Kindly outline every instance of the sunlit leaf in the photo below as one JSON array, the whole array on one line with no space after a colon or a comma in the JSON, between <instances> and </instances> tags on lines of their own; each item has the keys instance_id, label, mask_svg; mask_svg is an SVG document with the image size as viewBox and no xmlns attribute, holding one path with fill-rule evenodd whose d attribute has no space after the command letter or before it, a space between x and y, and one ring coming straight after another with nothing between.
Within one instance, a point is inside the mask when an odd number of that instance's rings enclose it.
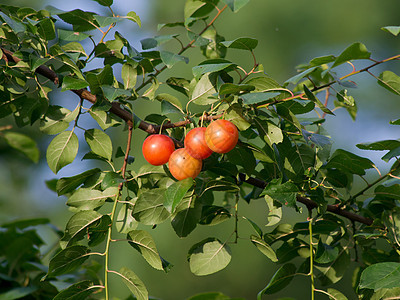
<instances>
[{"instance_id":1,"label":"sunlit leaf","mask_svg":"<svg viewBox=\"0 0 400 300\"><path fill-rule=\"evenodd\" d=\"M222 243L218 240L214 238L208 238L192 246L188 253L189 257L189 264L191 272L196 275L201 276L212 274L221 270L225 268L229 263L231 259L231 253L230 249L227 245Z\"/></svg>"},{"instance_id":2,"label":"sunlit leaf","mask_svg":"<svg viewBox=\"0 0 400 300\"><path fill-rule=\"evenodd\" d=\"M78 152L79 142L77 137L73 131L64 131L55 137L48 146L46 156L48 164L51 169L56 175L60 169L69 164L73 162Z\"/></svg>"}]
</instances>

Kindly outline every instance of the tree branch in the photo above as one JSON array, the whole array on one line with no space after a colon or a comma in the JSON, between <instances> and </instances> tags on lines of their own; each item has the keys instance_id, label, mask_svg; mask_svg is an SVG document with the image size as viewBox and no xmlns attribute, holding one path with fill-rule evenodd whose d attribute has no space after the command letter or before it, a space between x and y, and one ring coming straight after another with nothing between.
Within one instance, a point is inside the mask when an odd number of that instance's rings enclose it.
<instances>
[{"instance_id":1,"label":"tree branch","mask_svg":"<svg viewBox=\"0 0 400 300\"><path fill-rule=\"evenodd\" d=\"M335 205L327 205L327 211L367 225L372 225L373 221L372 219L358 215L352 212L346 210ZM109 112L114 114L124 120L129 126L133 126L133 114L122 108L118 102L112 102ZM56 73L45 65L41 65L34 71L37 73L51 80L57 85L60 83ZM265 188L268 184L266 182L259 179L250 177L246 179L246 174L239 173L239 179L251 185L261 188ZM97 100L96 95L93 94L86 89L81 89L77 90L71 90L82 99L84 99L94 104ZM160 125L154 125L141 120L139 124L138 128L151 134L154 134L160 132ZM6 60L7 64L10 61L17 63L22 60L17 57L15 57L11 51L1 48L3 55L2 59ZM297 196L297 201L306 205L308 209L313 209L317 207L317 203L305 197ZM191 122L190 120L185 120L180 122L163 124L163 129L165 129L185 126ZM210 120L220 117L218 116L203 116L203 119Z\"/></svg>"},{"instance_id":2,"label":"tree branch","mask_svg":"<svg viewBox=\"0 0 400 300\"><path fill-rule=\"evenodd\" d=\"M358 222L364 224L368 225L372 225L373 221L372 219L359 215L347 210L343 209L336 205L327 205L327 211L344 217L350 220ZM239 176L240 180L256 187L264 189L268 183L262 180L256 178L250 177L246 179L246 175L240 172ZM297 201L305 205L309 210L314 209L318 207L318 204L312 200L308 198L297 195Z\"/></svg>"}]
</instances>

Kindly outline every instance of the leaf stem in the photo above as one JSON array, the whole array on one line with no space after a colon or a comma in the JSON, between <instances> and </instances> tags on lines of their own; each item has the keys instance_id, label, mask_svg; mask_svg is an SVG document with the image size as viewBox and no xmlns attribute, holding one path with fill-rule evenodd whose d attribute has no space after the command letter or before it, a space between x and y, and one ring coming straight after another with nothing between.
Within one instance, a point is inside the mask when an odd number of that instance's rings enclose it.
<instances>
[{"instance_id":1,"label":"leaf stem","mask_svg":"<svg viewBox=\"0 0 400 300\"><path fill-rule=\"evenodd\" d=\"M312 213L310 209L309 211L309 245L310 243L309 248L310 254L309 252L310 258L310 271L309 275L311 279L311 299L314 300L315 292L314 274L313 269L313 242L312 237L313 239L312 232L312 221L313 223Z\"/></svg>"},{"instance_id":2,"label":"leaf stem","mask_svg":"<svg viewBox=\"0 0 400 300\"><path fill-rule=\"evenodd\" d=\"M109 300L109 290L108 273L110 273L109 266L109 252L111 241L113 241L112 236L112 227L114 223L116 209L119 202L119 199L121 196L124 183L122 181L118 187L118 192L115 197L112 209L110 216L111 224L108 229L108 233L107 237L105 253L105 275L104 273L105 281L105 300ZM126 166L127 168L129 153L131 148L132 134L133 130L133 126L129 126L128 135L127 145L124 160L123 165L121 169L121 175L125 180Z\"/></svg>"}]
</instances>

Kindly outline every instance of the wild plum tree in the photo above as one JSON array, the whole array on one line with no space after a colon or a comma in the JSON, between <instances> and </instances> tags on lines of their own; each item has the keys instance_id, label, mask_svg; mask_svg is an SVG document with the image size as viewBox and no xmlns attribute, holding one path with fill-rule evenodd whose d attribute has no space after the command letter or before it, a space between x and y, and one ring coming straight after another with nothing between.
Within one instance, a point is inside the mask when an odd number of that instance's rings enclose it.
<instances>
[{"instance_id":1,"label":"wild plum tree","mask_svg":"<svg viewBox=\"0 0 400 300\"><path fill-rule=\"evenodd\" d=\"M213 226L209 228L210 236L188 248L188 264L193 275L204 276L220 271L231 262L231 248L239 242L253 245L268 259L276 264L276 272L265 287L260 287L257 300L287 287L295 276L309 276L311 299L321 293L333 299L359 298L364 299L394 299L400 295L400 205L399 162L400 144L399 140L385 140L357 145L359 149L388 152L381 159L392 163L390 170L370 183L365 177L367 170L377 168L371 160L342 149L331 150L331 141L323 129L326 115L334 116L334 110L345 109L355 119L358 107L349 90L357 85L350 79L361 73L369 74L385 89L400 96L400 77L389 70L376 75L373 67L400 59L400 53L381 60L374 60L366 46L357 41L338 54L317 57L299 67L298 74L281 84L266 74L255 53L258 40L249 36L227 41L217 33L214 22L226 11L238 12L250 0L186 0L184 18L173 23L159 25L159 30L168 33L141 41L142 50L135 49L118 29L119 22L131 22L135 26L142 25L135 11L119 17L112 9L113 0L94 0L109 10L106 15L79 10L63 11L52 8L37 11L30 8L0 5L0 116L6 124L0 130L0 138L35 162L40 158L36 141L14 128L37 125L42 133L54 136L46 150L47 165L55 174L77 159L79 144L85 141L90 149L81 159L105 162L107 167L93 168L70 177L57 178L47 184L59 195L68 197L67 204L74 212L60 235L59 247L46 268L35 250L42 243L32 227L50 222L46 219L26 220L3 224L1 234L2 296L14 299L23 296L38 299L111 299L113 292L109 276L119 277L137 299L149 299L149 293L143 281L127 266L116 271L110 261L111 244L127 242L156 270L168 272L172 265L161 257L149 228L169 221L178 237L186 237L199 225L216 225L227 220L234 224L223 240L215 237ZM158 161L152 166L146 162L138 169L131 167L131 147L142 148L141 142L131 139L135 130L162 135L161 149L151 154ZM244 200L251 206L256 199L264 199L267 205L264 224L255 224L251 215L241 215L240 206ZM53 103L52 93L55 89L76 96L76 107L73 111ZM136 116L133 105L138 99L160 103L161 114L150 111L142 118ZM288 210L308 211L307 221L284 225L280 219ZM181 62L189 64L193 77L185 78L176 74L165 79L161 74ZM354 295L345 295L335 287L347 271L353 273ZM254 64L245 67L225 58L232 48L252 58ZM115 145L107 133L112 126L126 133L126 145ZM90 115L99 126L87 129L79 120L82 114ZM189 58L197 48L205 56L204 61L193 67ZM194 159L184 147L185 143L198 146L203 156ZM206 293L190 299L231 299L219 293ZM355 68L344 76L337 75L337 68L346 62ZM255 232L249 236L240 236L238 227L249 224ZM353 189L353 177L361 177L366 185L358 190ZM175 52L165 50L162 44L179 41ZM355 60L365 60L369 65L358 70L351 63ZM165 165L173 151L172 140L180 157ZM200 135L185 140L186 133L202 127ZM400 31L400 27L389 26L383 29L396 36ZM174 178L171 174L187 171L192 175ZM228 196L221 200L215 194L218 190ZM62 277L79 269L76 277ZM350 270L350 261L355 261L358 267ZM168 88L170 92L160 92L160 86ZM66 284L63 290L54 282ZM400 124L398 120L390 123L395 126Z\"/></svg>"}]
</instances>

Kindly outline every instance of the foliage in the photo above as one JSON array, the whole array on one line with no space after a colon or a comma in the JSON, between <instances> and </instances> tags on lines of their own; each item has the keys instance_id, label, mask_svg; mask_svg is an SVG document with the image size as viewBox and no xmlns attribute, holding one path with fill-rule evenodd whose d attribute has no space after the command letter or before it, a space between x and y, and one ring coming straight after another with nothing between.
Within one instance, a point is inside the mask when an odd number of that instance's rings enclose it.
<instances>
[{"instance_id":1,"label":"foliage","mask_svg":"<svg viewBox=\"0 0 400 300\"><path fill-rule=\"evenodd\" d=\"M178 237L186 237L199 225L214 225L231 220L233 229L222 238L216 238L210 226L210 236L188 249L187 260L192 273L199 276L209 275L225 268L231 261L233 247L240 242L252 244L268 259L277 264L277 271L257 296L273 294L288 286L296 275L310 277L311 298L317 292L329 295L333 299L347 299L344 294L334 289L355 260L358 267L353 270L355 292L362 300L399 296L399 258L400 186L398 182L400 145L398 140L387 140L357 145L360 149L387 152L381 159L393 162L389 172L370 183L365 178L367 170L376 168L371 160L339 148L331 154L331 141L323 129L326 115L334 116L336 109L346 109L352 118L356 118L357 104L350 91L357 84L347 78L360 73L367 73L374 77L379 85L400 96L400 77L390 70L375 76L371 68L400 58L399 54L377 62L362 42L353 43L337 55L317 57L298 67L299 73L280 84L265 73L254 52L259 42L255 38L241 37L228 41L218 34L213 22L227 9L237 13L249 0L186 0L183 21L160 25L159 30L171 33L141 40L142 51L137 50L115 27L122 21L141 25L140 18L133 11L122 17L114 14L111 0L94 0L108 9L108 16L80 10L64 11L53 8L38 11L28 8L0 5L0 116L10 122L12 116L17 127L38 125L42 133L54 136L46 151L48 166L56 174L77 158L79 145L85 141L90 151L81 158L105 162L101 166L70 177L57 178L51 185L56 193L68 197L67 204L73 212L60 237L60 248L45 267L37 249L43 243L32 226L47 224L47 220L28 220L2 225L2 289L0 297L11 299L28 295L42 299L60 299L109 298L113 290L109 283L110 274L120 277L136 299L148 299L149 295L145 284L134 271L124 267L117 272L109 262L110 244L126 242L154 269L167 272L173 267L160 253L148 227L170 221ZM138 170L129 167L133 159L129 155L131 147L141 147L132 138L133 130L143 130L150 134L163 132L173 138L177 147L183 147L184 131L221 118L231 120L240 131L239 144L226 155L214 154L204 160L202 172L195 180L174 181L166 166L156 167L145 164ZM35 140L9 126L1 127L0 138L35 162L40 158ZM162 78L161 73L179 63L191 63L186 53L192 48L198 48L206 59L192 68L192 78L177 76ZM239 212L243 200L251 204L258 199L264 199L270 210L265 215L267 230ZM160 103L161 114L150 113L143 120L134 114L133 104L138 100ZM52 104L52 90L78 95L77 108L72 111L61 105ZM310 219L294 224L281 223L282 215L289 210L301 211L306 206ZM253 59L253 66L242 66L226 58L227 51L240 51ZM338 67L355 60L364 60L371 64L342 76L338 76ZM126 151L114 143L108 133L112 126L127 133ZM89 114L98 124L98 128L85 128L79 120L82 114ZM190 299L230 299L221 293L206 293ZM254 230L254 235L240 236L238 228L247 222ZM357 191L352 190L355 176L366 180L366 186ZM177 41L180 48L172 53L161 45ZM399 27L390 26L382 28L395 36L399 33ZM224 191L224 200L218 199L217 191ZM169 92L161 92L160 85L169 87ZM373 195L366 199L366 191Z\"/></svg>"}]
</instances>

